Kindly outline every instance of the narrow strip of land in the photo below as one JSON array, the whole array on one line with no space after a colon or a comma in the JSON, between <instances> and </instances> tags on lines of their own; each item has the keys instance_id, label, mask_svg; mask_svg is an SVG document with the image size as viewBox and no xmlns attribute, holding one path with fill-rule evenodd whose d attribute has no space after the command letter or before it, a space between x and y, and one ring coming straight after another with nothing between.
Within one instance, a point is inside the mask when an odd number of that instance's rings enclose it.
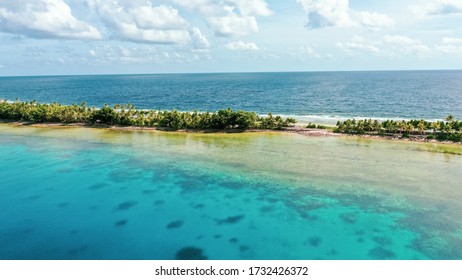
<instances>
[{"instance_id":1,"label":"narrow strip of land","mask_svg":"<svg viewBox=\"0 0 462 280\"><path fill-rule=\"evenodd\" d=\"M62 105L58 103L14 102L0 101L0 120L23 125L66 126L80 126L103 127L115 129L128 130L150 129L172 131L215 132L224 132L228 133L250 131L279 130L310 136L333 136L342 134L355 135L371 138L400 139L415 141L462 143L462 122L451 116L446 117L445 120L431 122L423 120L388 120L381 122L371 119L358 120L352 119L338 122L335 127L328 127L311 123L302 125L292 118L283 118L270 113L266 116L259 116L255 112L237 111L226 109L215 112L180 112L176 110L168 111L144 110L136 109L132 104L111 106L106 105L102 108L88 107L84 101L79 105Z\"/></svg>"}]
</instances>

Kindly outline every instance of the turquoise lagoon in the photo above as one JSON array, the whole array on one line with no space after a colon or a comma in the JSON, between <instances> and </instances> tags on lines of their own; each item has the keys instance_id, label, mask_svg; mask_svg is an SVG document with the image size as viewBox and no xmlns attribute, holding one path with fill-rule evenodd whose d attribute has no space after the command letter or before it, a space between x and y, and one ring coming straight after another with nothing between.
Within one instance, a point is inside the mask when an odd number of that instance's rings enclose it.
<instances>
[{"instance_id":1,"label":"turquoise lagoon","mask_svg":"<svg viewBox=\"0 0 462 280\"><path fill-rule=\"evenodd\" d=\"M375 140L352 137L310 137L286 133L203 134L148 131L118 131L106 129L18 127L0 124L0 259L176 259L180 250L191 247L201 250L201 256L210 259L462 259L462 146Z\"/></svg>"}]
</instances>

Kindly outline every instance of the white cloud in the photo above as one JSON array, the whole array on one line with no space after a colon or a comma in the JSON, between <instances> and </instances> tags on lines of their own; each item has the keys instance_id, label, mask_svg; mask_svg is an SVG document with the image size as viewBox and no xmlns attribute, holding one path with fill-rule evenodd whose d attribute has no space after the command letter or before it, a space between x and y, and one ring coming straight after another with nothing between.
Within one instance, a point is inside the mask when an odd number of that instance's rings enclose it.
<instances>
[{"instance_id":1,"label":"white cloud","mask_svg":"<svg viewBox=\"0 0 462 280\"><path fill-rule=\"evenodd\" d=\"M381 51L379 47L377 46L381 44L376 42L371 42L360 36L355 36L349 41L351 42L341 43L337 43L337 46L349 55L353 55L354 54L358 51L363 51L374 54L378 54L382 52Z\"/></svg>"},{"instance_id":2,"label":"white cloud","mask_svg":"<svg viewBox=\"0 0 462 280\"><path fill-rule=\"evenodd\" d=\"M220 1L212 0L172 0L173 3L191 10L197 10L201 13L208 16L212 15L216 15L221 13L228 8L232 8L238 10L240 15L247 16L268 16L272 14L272 11L268 7L268 5L265 0L224 0Z\"/></svg>"},{"instance_id":3,"label":"white cloud","mask_svg":"<svg viewBox=\"0 0 462 280\"><path fill-rule=\"evenodd\" d=\"M304 59L308 58L313 59L319 59L323 57L318 53L311 47L307 46L302 46L298 48L289 49L288 55L289 53L289 55L298 59Z\"/></svg>"},{"instance_id":4,"label":"white cloud","mask_svg":"<svg viewBox=\"0 0 462 280\"><path fill-rule=\"evenodd\" d=\"M439 45L438 47L437 45L437 50L442 53L445 54L449 54L462 55L462 45Z\"/></svg>"},{"instance_id":5,"label":"white cloud","mask_svg":"<svg viewBox=\"0 0 462 280\"><path fill-rule=\"evenodd\" d=\"M178 50L177 51L162 45L157 46L149 45L128 46L120 45L98 45L91 49L86 56L86 60L91 64L101 65L102 64L156 64L179 63L187 63L201 59L203 60L208 58L208 54L192 53L187 51L185 52ZM69 59L77 59L75 58L66 58Z\"/></svg>"},{"instance_id":6,"label":"white cloud","mask_svg":"<svg viewBox=\"0 0 462 280\"><path fill-rule=\"evenodd\" d=\"M357 18L361 25L368 27L376 28L381 27L390 27L394 25L395 21L387 15L374 12L371 12L364 11L360 12L356 12L355 14Z\"/></svg>"},{"instance_id":7,"label":"white cloud","mask_svg":"<svg viewBox=\"0 0 462 280\"><path fill-rule=\"evenodd\" d=\"M392 26L394 24L394 20L387 15L374 12L364 11L355 11L349 8L349 0L296 0L304 9L308 16L308 22L306 26L311 29L330 27L340 27L363 26L375 28Z\"/></svg>"},{"instance_id":8,"label":"white cloud","mask_svg":"<svg viewBox=\"0 0 462 280\"><path fill-rule=\"evenodd\" d=\"M379 56L390 57L398 57L404 55L415 55L419 56L429 53L431 49L419 40L399 35L386 35L380 40L372 41L360 36L354 36L349 42L343 43L337 43L337 46L347 54L352 55L363 53L367 53Z\"/></svg>"},{"instance_id":9,"label":"white cloud","mask_svg":"<svg viewBox=\"0 0 462 280\"><path fill-rule=\"evenodd\" d=\"M318 0L297 0L298 3L302 5L303 8L308 15L308 22L306 26L313 29L318 28L329 27L333 27L337 26L344 27L353 26L354 24L350 17L349 12L349 0L328 0L324 1Z\"/></svg>"},{"instance_id":10,"label":"white cloud","mask_svg":"<svg viewBox=\"0 0 462 280\"><path fill-rule=\"evenodd\" d=\"M446 37L442 38L442 44L437 46L437 50L442 53L445 54L449 54L462 55L462 38Z\"/></svg>"},{"instance_id":11,"label":"white cloud","mask_svg":"<svg viewBox=\"0 0 462 280\"><path fill-rule=\"evenodd\" d=\"M253 33L257 33L259 30L258 24L255 17L249 16L240 16L230 12L227 16L213 17L208 18L207 23L214 29L217 36L231 37L234 36L242 36L247 35Z\"/></svg>"},{"instance_id":12,"label":"white cloud","mask_svg":"<svg viewBox=\"0 0 462 280\"><path fill-rule=\"evenodd\" d=\"M197 11L203 15L207 23L214 31L216 36L227 37L237 37L259 32L259 28L257 20L257 16L268 16L272 14L271 10L269 10L268 5L265 0L225 0L221 1L207 0L192 0L188 1L180 0L172 0L176 4L187 9Z\"/></svg>"},{"instance_id":13,"label":"white cloud","mask_svg":"<svg viewBox=\"0 0 462 280\"><path fill-rule=\"evenodd\" d=\"M462 44L462 38L446 37L445 36L442 40L443 44L454 44L452 43L458 44Z\"/></svg>"},{"instance_id":14,"label":"white cloud","mask_svg":"<svg viewBox=\"0 0 462 280\"><path fill-rule=\"evenodd\" d=\"M16 0L14 1L0 1L0 31L17 34L21 34L29 37L38 38L54 38L94 40L102 37L97 28L89 24L75 18L69 5L62 0Z\"/></svg>"},{"instance_id":15,"label":"white cloud","mask_svg":"<svg viewBox=\"0 0 462 280\"><path fill-rule=\"evenodd\" d=\"M265 0L228 0L223 2L229 5L234 5L239 9L241 14L245 16L251 15L260 16L268 16L272 14L271 10L269 10L268 5Z\"/></svg>"},{"instance_id":16,"label":"white cloud","mask_svg":"<svg viewBox=\"0 0 462 280\"><path fill-rule=\"evenodd\" d=\"M142 5L137 2L133 3L129 1L118 1L88 0L88 5L99 14L103 21L110 30L114 32L113 37L123 40L127 40L136 42L166 44L181 44L189 42L191 38L187 29L189 24L181 17L176 9L162 5L153 7L151 1L146 1Z\"/></svg>"},{"instance_id":17,"label":"white cloud","mask_svg":"<svg viewBox=\"0 0 462 280\"><path fill-rule=\"evenodd\" d=\"M406 53L414 55L419 55L430 52L430 48L422 43L420 40L413 39L406 36L394 35L384 35L384 42L390 45L391 49L397 53L402 53L400 54Z\"/></svg>"},{"instance_id":18,"label":"white cloud","mask_svg":"<svg viewBox=\"0 0 462 280\"><path fill-rule=\"evenodd\" d=\"M191 32L193 40L193 45L194 49L206 49L210 48L210 44L208 40L205 35L203 35L199 28L195 27L193 28L192 28Z\"/></svg>"},{"instance_id":19,"label":"white cloud","mask_svg":"<svg viewBox=\"0 0 462 280\"><path fill-rule=\"evenodd\" d=\"M448 14L462 14L462 0L433 0L429 1L422 1L417 5L411 5L410 8L415 14L425 16L445 15Z\"/></svg>"},{"instance_id":20,"label":"white cloud","mask_svg":"<svg viewBox=\"0 0 462 280\"><path fill-rule=\"evenodd\" d=\"M419 41L405 36L395 35L385 35L384 37L384 41L387 43L395 44L400 45L413 45L418 44L421 42Z\"/></svg>"},{"instance_id":21,"label":"white cloud","mask_svg":"<svg viewBox=\"0 0 462 280\"><path fill-rule=\"evenodd\" d=\"M259 50L256 44L252 42L248 42L248 43L238 40L240 41L237 41L231 42L224 46L228 49L235 51L255 51Z\"/></svg>"}]
</instances>

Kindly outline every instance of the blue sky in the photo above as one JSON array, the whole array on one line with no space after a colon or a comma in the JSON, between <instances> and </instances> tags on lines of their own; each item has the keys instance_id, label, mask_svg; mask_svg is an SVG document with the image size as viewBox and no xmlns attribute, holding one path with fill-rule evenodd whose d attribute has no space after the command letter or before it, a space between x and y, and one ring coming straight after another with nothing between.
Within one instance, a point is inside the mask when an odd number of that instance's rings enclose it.
<instances>
[{"instance_id":1,"label":"blue sky","mask_svg":"<svg viewBox=\"0 0 462 280\"><path fill-rule=\"evenodd\" d=\"M462 0L390 0L386 1L338 0L157 0L0 0L0 76L21 75L131 73L214 72L293 71L380 70L421 69L462 69Z\"/></svg>"}]
</instances>

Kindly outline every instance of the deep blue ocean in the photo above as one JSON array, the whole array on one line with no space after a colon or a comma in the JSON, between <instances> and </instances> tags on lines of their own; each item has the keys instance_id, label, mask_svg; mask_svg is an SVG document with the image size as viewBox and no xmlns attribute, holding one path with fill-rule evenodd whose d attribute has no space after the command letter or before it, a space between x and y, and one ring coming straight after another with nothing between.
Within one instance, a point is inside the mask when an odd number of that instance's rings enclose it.
<instances>
[{"instance_id":1,"label":"deep blue ocean","mask_svg":"<svg viewBox=\"0 0 462 280\"><path fill-rule=\"evenodd\" d=\"M295 116L298 120L327 122L346 117L391 118L421 118L430 120L441 119L450 114L462 119L462 71L386 71L382 72L317 72L271 73L190 74L132 75L64 76L29 77L0 77L0 99L47 102L56 101L65 104L80 103L84 100L88 105L100 107L106 103L111 105L131 103L139 108L190 111L214 111L225 108L248 110L263 114L272 113L290 116Z\"/></svg>"}]
</instances>

